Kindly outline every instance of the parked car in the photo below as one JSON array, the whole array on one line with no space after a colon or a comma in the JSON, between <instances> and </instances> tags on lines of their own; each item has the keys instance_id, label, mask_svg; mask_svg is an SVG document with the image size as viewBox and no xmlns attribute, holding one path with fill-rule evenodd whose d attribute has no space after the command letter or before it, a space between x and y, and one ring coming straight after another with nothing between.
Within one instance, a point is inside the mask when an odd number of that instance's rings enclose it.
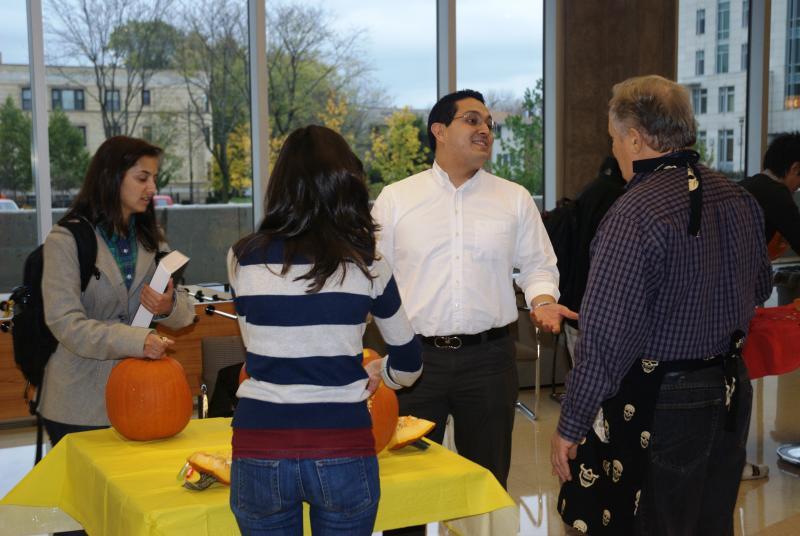
<instances>
[{"instance_id":1,"label":"parked car","mask_svg":"<svg viewBox=\"0 0 800 536\"><path fill-rule=\"evenodd\" d=\"M0 199L0 211L18 211L20 210L16 202L10 199Z\"/></svg>"},{"instance_id":2,"label":"parked car","mask_svg":"<svg viewBox=\"0 0 800 536\"><path fill-rule=\"evenodd\" d=\"M155 207L171 206L175 204L171 196L167 195L153 195L153 203Z\"/></svg>"}]
</instances>

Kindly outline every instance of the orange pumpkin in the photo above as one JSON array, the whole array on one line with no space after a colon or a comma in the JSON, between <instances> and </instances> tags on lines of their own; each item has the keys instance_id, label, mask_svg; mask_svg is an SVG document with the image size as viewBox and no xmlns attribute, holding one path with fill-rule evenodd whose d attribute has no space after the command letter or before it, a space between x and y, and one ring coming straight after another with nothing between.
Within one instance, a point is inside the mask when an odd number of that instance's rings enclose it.
<instances>
[{"instance_id":1,"label":"orange pumpkin","mask_svg":"<svg viewBox=\"0 0 800 536\"><path fill-rule=\"evenodd\" d=\"M170 437L182 431L191 419L193 403L191 392L182 365L174 359L165 356L159 359L126 358L113 368L106 387L106 406L110 422L119 433L128 439L145 441Z\"/></svg>"},{"instance_id":2,"label":"orange pumpkin","mask_svg":"<svg viewBox=\"0 0 800 536\"><path fill-rule=\"evenodd\" d=\"M376 453L381 452L389 443L394 435L397 426L399 411L398 401L395 392L387 387L381 382L378 388L375 392L368 400L368 406L372 419L372 431L375 442L375 447ZM378 353L370 349L364 349L363 354L363 365L381 357Z\"/></svg>"}]
</instances>

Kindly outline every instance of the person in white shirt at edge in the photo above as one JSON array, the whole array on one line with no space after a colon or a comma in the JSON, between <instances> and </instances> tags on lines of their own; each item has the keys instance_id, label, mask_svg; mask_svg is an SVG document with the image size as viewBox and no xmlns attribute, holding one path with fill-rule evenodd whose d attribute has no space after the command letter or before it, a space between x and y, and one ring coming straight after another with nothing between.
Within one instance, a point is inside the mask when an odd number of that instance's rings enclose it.
<instances>
[{"instance_id":1,"label":"person in white shirt at edge","mask_svg":"<svg viewBox=\"0 0 800 536\"><path fill-rule=\"evenodd\" d=\"M428 138L436 159L432 168L385 187L375 202L372 213L379 226L378 247L393 268L403 302L411 323L423 342L423 374L413 387L398 391L401 415L411 414L437 423L429 438L441 443L448 414L453 415L455 445L460 454L490 470L505 488L510 465L511 440L518 383L513 344L507 326L517 320L518 314L512 282L513 268L520 269L516 282L523 291L534 322L544 330L558 333L563 318L577 318L577 314L558 304L558 274L554 252L530 193L521 186L482 170L492 153L494 122L480 92L464 89L441 98L433 107L428 118Z\"/></svg>"}]
</instances>

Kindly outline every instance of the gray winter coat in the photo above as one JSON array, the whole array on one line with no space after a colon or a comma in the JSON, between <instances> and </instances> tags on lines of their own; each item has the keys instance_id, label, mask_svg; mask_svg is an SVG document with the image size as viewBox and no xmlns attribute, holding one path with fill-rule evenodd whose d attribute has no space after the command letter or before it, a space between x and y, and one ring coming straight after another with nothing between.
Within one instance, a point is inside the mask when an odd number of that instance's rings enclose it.
<instances>
[{"instance_id":1,"label":"gray winter coat","mask_svg":"<svg viewBox=\"0 0 800 536\"><path fill-rule=\"evenodd\" d=\"M100 235L96 233L98 247L96 265L101 275L99 279L91 278L85 292L80 292L80 277L76 243L70 231L55 225L44 243L44 266L42 286L46 322L59 344L46 366L39 412L47 419L68 424L98 426L109 425L105 402L105 387L112 368L122 359L129 356L142 357L146 336L154 330L147 328L136 328L129 325L140 304L140 293L144 284L149 282L155 270L155 253L147 251L139 242L134 282L128 291L113 255ZM178 329L190 324L195 314L188 293L177 293L172 313L158 322L172 329Z\"/></svg>"}]
</instances>

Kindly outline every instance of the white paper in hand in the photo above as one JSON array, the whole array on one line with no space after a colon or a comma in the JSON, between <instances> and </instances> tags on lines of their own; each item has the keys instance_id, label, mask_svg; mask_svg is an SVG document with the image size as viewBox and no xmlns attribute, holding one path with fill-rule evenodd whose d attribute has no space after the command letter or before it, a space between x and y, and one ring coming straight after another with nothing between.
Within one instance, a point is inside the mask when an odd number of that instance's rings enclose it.
<instances>
[{"instance_id":1,"label":"white paper in hand","mask_svg":"<svg viewBox=\"0 0 800 536\"><path fill-rule=\"evenodd\" d=\"M171 276L188 262L190 259L178 251L173 251L161 259L149 284L152 288L158 292L163 293ZM131 326L136 327L149 327L153 318L153 314L140 304Z\"/></svg>"}]
</instances>

